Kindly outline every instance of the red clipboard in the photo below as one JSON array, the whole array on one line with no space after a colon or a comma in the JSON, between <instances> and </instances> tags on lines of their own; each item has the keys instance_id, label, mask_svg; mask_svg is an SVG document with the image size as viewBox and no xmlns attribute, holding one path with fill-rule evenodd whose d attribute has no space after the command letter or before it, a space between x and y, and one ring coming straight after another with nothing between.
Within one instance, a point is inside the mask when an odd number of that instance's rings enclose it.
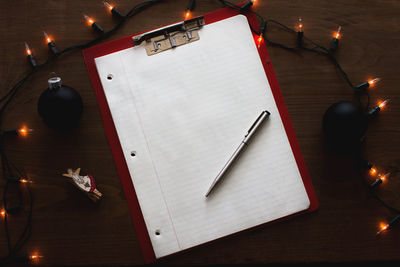
<instances>
[{"instance_id":1,"label":"red clipboard","mask_svg":"<svg viewBox=\"0 0 400 267\"><path fill-rule=\"evenodd\" d=\"M105 132L108 140L126 198L130 209L131 215L144 258L146 263L154 262L156 258L139 204L131 178L122 150L116 130L98 73L95 63L95 58L119 51L125 49L133 47L132 37L135 35L131 35L86 49L83 52L84 59L86 64L92 85L95 91L104 126ZM318 201L310 178L292 125L289 116L277 79L275 75L267 49L263 42L258 50L265 71L288 138L292 150L308 196L310 205L308 209L268 223L272 223L290 218L297 215L313 211L318 208ZM225 8L203 15L206 24L210 24L222 20L229 18L239 13L229 8ZM258 30L259 26L255 14L244 14L254 29ZM252 34L256 43L259 36Z\"/></svg>"}]
</instances>

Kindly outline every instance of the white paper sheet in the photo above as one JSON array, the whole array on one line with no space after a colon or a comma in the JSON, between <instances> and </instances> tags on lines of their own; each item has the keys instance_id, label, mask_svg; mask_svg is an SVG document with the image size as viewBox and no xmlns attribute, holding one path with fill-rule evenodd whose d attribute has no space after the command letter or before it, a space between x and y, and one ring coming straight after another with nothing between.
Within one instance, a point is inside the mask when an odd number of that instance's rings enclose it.
<instances>
[{"instance_id":1,"label":"white paper sheet","mask_svg":"<svg viewBox=\"0 0 400 267\"><path fill-rule=\"evenodd\" d=\"M239 15L203 27L199 32L201 40L148 57L143 46L139 46L96 58L96 64L140 205L152 244L157 258L304 210L309 207L309 200L304 187L255 44L246 17ZM211 183L239 144L247 131L262 110L269 110L272 114L259 130L255 137L228 174L207 199L205 195ZM137 156L130 156L133 150ZM106 79L111 74L113 79Z\"/></svg>"}]
</instances>

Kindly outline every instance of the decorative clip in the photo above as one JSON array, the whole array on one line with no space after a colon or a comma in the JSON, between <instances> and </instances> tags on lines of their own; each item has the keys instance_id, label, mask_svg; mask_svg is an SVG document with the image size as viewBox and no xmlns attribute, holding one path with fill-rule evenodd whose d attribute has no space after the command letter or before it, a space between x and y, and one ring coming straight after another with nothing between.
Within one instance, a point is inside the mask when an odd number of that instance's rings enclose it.
<instances>
[{"instance_id":1,"label":"decorative clip","mask_svg":"<svg viewBox=\"0 0 400 267\"><path fill-rule=\"evenodd\" d=\"M182 45L196 41L200 39L198 32L201 27L205 24L203 16L187 20L180 23L139 35L132 37L133 41L135 45L140 45L144 41L146 42L145 47L148 56L149 56L174 48L178 46Z\"/></svg>"},{"instance_id":2,"label":"decorative clip","mask_svg":"<svg viewBox=\"0 0 400 267\"><path fill-rule=\"evenodd\" d=\"M95 202L101 199L102 195L102 193L98 190L97 190L94 178L90 175L82 176L80 174L80 168L79 168L74 171L72 169L68 169L66 174L61 174L64 176L72 179L73 184L77 187L82 191L87 194L89 198Z\"/></svg>"}]
</instances>

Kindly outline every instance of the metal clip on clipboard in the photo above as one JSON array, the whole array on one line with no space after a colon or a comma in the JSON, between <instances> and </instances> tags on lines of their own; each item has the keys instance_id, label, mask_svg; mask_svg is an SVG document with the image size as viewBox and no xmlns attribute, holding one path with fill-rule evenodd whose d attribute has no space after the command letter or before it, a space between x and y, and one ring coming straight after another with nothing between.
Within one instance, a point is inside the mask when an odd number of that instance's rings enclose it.
<instances>
[{"instance_id":1,"label":"metal clip on clipboard","mask_svg":"<svg viewBox=\"0 0 400 267\"><path fill-rule=\"evenodd\" d=\"M205 25L204 18L201 16L176 24L150 32L135 36L132 38L135 45L139 45L145 41L145 49L148 56L150 56L182 45L196 41L200 39L198 32L201 27Z\"/></svg>"}]
</instances>

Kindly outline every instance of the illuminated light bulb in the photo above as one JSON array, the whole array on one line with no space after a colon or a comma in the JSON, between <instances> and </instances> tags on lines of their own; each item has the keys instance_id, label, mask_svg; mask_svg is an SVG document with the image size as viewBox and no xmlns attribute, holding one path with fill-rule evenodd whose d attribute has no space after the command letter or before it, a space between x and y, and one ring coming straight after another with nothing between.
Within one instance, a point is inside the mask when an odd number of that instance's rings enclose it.
<instances>
[{"instance_id":1,"label":"illuminated light bulb","mask_svg":"<svg viewBox=\"0 0 400 267\"><path fill-rule=\"evenodd\" d=\"M297 28L298 32L302 32L303 30L303 22L301 17L299 17L298 20L297 24Z\"/></svg>"},{"instance_id":2,"label":"illuminated light bulb","mask_svg":"<svg viewBox=\"0 0 400 267\"><path fill-rule=\"evenodd\" d=\"M91 26L96 22L94 20L85 14L83 14L84 18L89 26Z\"/></svg>"},{"instance_id":3,"label":"illuminated light bulb","mask_svg":"<svg viewBox=\"0 0 400 267\"><path fill-rule=\"evenodd\" d=\"M388 177L390 176L390 173L386 173L388 174L380 175L379 179L382 179L380 180L385 181L387 178Z\"/></svg>"},{"instance_id":4,"label":"illuminated light bulb","mask_svg":"<svg viewBox=\"0 0 400 267\"><path fill-rule=\"evenodd\" d=\"M119 18L123 18L124 16L116 9L114 5L107 2L108 1L103 1L104 6L109 10L107 11L110 11L113 16Z\"/></svg>"},{"instance_id":5,"label":"illuminated light bulb","mask_svg":"<svg viewBox=\"0 0 400 267\"><path fill-rule=\"evenodd\" d=\"M263 34L261 33L258 38L257 40L258 44L258 48L260 48L261 43L263 40Z\"/></svg>"},{"instance_id":6,"label":"illuminated light bulb","mask_svg":"<svg viewBox=\"0 0 400 267\"><path fill-rule=\"evenodd\" d=\"M31 50L29 46L25 41L25 49L27 56L33 55L32 54Z\"/></svg>"},{"instance_id":7,"label":"illuminated light bulb","mask_svg":"<svg viewBox=\"0 0 400 267\"><path fill-rule=\"evenodd\" d=\"M188 11L186 11L185 15L185 19L189 19L191 17L191 13L188 9Z\"/></svg>"},{"instance_id":8,"label":"illuminated light bulb","mask_svg":"<svg viewBox=\"0 0 400 267\"><path fill-rule=\"evenodd\" d=\"M33 182L29 180L24 178L21 178L19 179L20 183L31 183Z\"/></svg>"},{"instance_id":9,"label":"illuminated light bulb","mask_svg":"<svg viewBox=\"0 0 400 267\"><path fill-rule=\"evenodd\" d=\"M389 99L386 100L378 102L378 106L381 110L382 109L385 107L386 107L386 106L389 101Z\"/></svg>"},{"instance_id":10,"label":"illuminated light bulb","mask_svg":"<svg viewBox=\"0 0 400 267\"><path fill-rule=\"evenodd\" d=\"M191 10L192 12L195 6L195 0L190 0L186 8L185 15L184 13L185 20L190 18L191 16Z\"/></svg>"},{"instance_id":11,"label":"illuminated light bulb","mask_svg":"<svg viewBox=\"0 0 400 267\"><path fill-rule=\"evenodd\" d=\"M260 32L259 36L257 40L258 44L258 48L260 47L262 40L263 42L263 37L267 26L267 22L264 20L263 20L260 26Z\"/></svg>"},{"instance_id":12,"label":"illuminated light bulb","mask_svg":"<svg viewBox=\"0 0 400 267\"><path fill-rule=\"evenodd\" d=\"M108 10L109 8L110 13L111 11L114 7L114 6L110 4L106 1L103 1L103 3Z\"/></svg>"},{"instance_id":13,"label":"illuminated light bulb","mask_svg":"<svg viewBox=\"0 0 400 267\"><path fill-rule=\"evenodd\" d=\"M371 118L376 116L381 110L385 108L389 101L389 99L387 99L383 101L379 101L377 105L378 106L373 107L368 113L368 116L371 117Z\"/></svg>"},{"instance_id":14,"label":"illuminated light bulb","mask_svg":"<svg viewBox=\"0 0 400 267\"><path fill-rule=\"evenodd\" d=\"M381 79L379 78L373 78L375 79L370 79L367 81L355 87L356 90L361 91L365 91L367 88L375 86L380 80L381 82Z\"/></svg>"},{"instance_id":15,"label":"illuminated light bulb","mask_svg":"<svg viewBox=\"0 0 400 267\"><path fill-rule=\"evenodd\" d=\"M339 39L341 35L341 26L339 26L337 31L334 36L334 38Z\"/></svg>"},{"instance_id":16,"label":"illuminated light bulb","mask_svg":"<svg viewBox=\"0 0 400 267\"><path fill-rule=\"evenodd\" d=\"M388 177L390 176L390 173L388 173L383 175L379 174L377 179L372 183L370 185L371 188L373 188L383 183L387 178Z\"/></svg>"},{"instance_id":17,"label":"illuminated light bulb","mask_svg":"<svg viewBox=\"0 0 400 267\"><path fill-rule=\"evenodd\" d=\"M372 167L369 172L369 173L371 176L375 176L377 173L377 169L373 167Z\"/></svg>"},{"instance_id":18,"label":"illuminated light bulb","mask_svg":"<svg viewBox=\"0 0 400 267\"><path fill-rule=\"evenodd\" d=\"M390 221L387 224L383 223L380 224L380 228L376 234L378 235L384 231L391 229L392 227L400 221L400 214L396 216Z\"/></svg>"},{"instance_id":19,"label":"illuminated light bulb","mask_svg":"<svg viewBox=\"0 0 400 267\"><path fill-rule=\"evenodd\" d=\"M30 133L33 132L33 129L30 129L25 126L22 127L17 130L18 135L22 136L26 136Z\"/></svg>"},{"instance_id":20,"label":"illuminated light bulb","mask_svg":"<svg viewBox=\"0 0 400 267\"><path fill-rule=\"evenodd\" d=\"M51 38L49 37L47 33L43 31L44 37L48 45L50 42L52 42Z\"/></svg>"},{"instance_id":21,"label":"illuminated light bulb","mask_svg":"<svg viewBox=\"0 0 400 267\"><path fill-rule=\"evenodd\" d=\"M329 50L331 54L335 52L338 46L340 35L341 37L341 26L339 26L337 31L338 32L334 33L333 39L331 43L330 50Z\"/></svg>"},{"instance_id":22,"label":"illuminated light bulb","mask_svg":"<svg viewBox=\"0 0 400 267\"><path fill-rule=\"evenodd\" d=\"M27 57L28 62L30 63L32 67L36 67L37 65L36 59L35 59L29 46L25 41L25 50Z\"/></svg>"},{"instance_id":23,"label":"illuminated light bulb","mask_svg":"<svg viewBox=\"0 0 400 267\"><path fill-rule=\"evenodd\" d=\"M303 41L303 22L301 17L298 18L297 29L297 45L299 48L302 47Z\"/></svg>"},{"instance_id":24,"label":"illuminated light bulb","mask_svg":"<svg viewBox=\"0 0 400 267\"><path fill-rule=\"evenodd\" d=\"M44 37L47 44L49 48L53 54L58 54L59 52L54 41L52 39L47 33L43 31Z\"/></svg>"},{"instance_id":25,"label":"illuminated light bulb","mask_svg":"<svg viewBox=\"0 0 400 267\"><path fill-rule=\"evenodd\" d=\"M30 255L29 258L31 261L35 261L35 262L39 261L40 258L43 258L43 256L42 256L37 253L34 253Z\"/></svg>"},{"instance_id":26,"label":"illuminated light bulb","mask_svg":"<svg viewBox=\"0 0 400 267\"><path fill-rule=\"evenodd\" d=\"M5 209L1 209L0 211L0 215L3 217L5 217L6 213Z\"/></svg>"},{"instance_id":27,"label":"illuminated light bulb","mask_svg":"<svg viewBox=\"0 0 400 267\"><path fill-rule=\"evenodd\" d=\"M104 33L104 32L103 28L98 25L95 20L85 14L83 14L84 17L88 25L92 27L93 29L99 33Z\"/></svg>"},{"instance_id":28,"label":"illuminated light bulb","mask_svg":"<svg viewBox=\"0 0 400 267\"><path fill-rule=\"evenodd\" d=\"M382 232L389 228L390 225L389 224L381 223L380 226L380 228L376 234L378 235Z\"/></svg>"},{"instance_id":29,"label":"illuminated light bulb","mask_svg":"<svg viewBox=\"0 0 400 267\"><path fill-rule=\"evenodd\" d=\"M381 79L379 78L376 78L368 80L369 87L371 87L377 84Z\"/></svg>"}]
</instances>

